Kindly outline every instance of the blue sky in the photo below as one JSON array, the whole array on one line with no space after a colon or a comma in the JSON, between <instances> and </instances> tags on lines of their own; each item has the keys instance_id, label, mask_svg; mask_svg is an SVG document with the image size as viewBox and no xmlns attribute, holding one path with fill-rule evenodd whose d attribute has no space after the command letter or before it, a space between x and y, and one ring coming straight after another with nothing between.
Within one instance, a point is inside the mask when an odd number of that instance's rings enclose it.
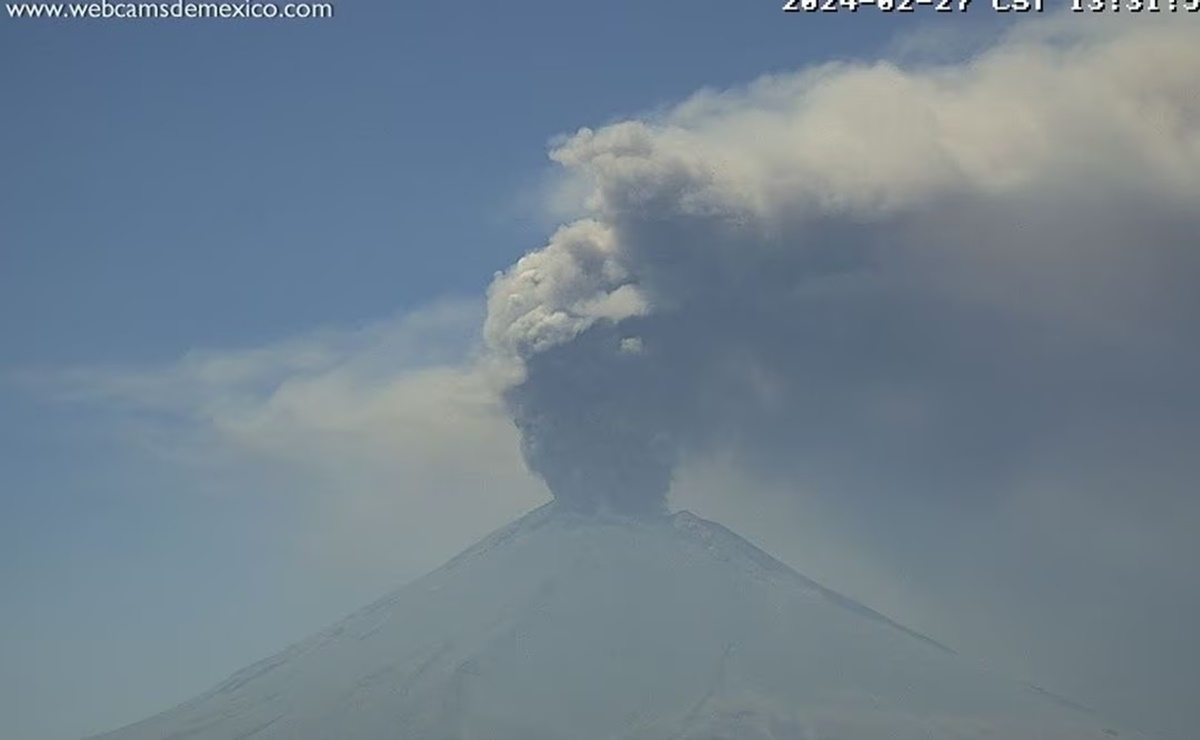
<instances>
[{"instance_id":1,"label":"blue sky","mask_svg":"<svg viewBox=\"0 0 1200 740\"><path fill-rule=\"evenodd\" d=\"M339 3L334 20L303 22L0 22L0 136L5 143L0 172L0 562L0 711L6 735L37 740L79 737L140 718L187 697L427 569L544 495L516 494L453 526L455 503L440 500L427 526L420 506L397 508L366 495L343 520L331 515L340 488L376 489L391 471L384 465L372 480L337 475L358 458L337 458L319 481L272 458L212 449L189 430L168 430L161 439L109 407L76 403L60 379L74 367L119 374L130 368L176 368L170 388L196 388L219 363L177 366L192 351L225 352L216 360L242 363L247 383L272 381L307 342L332 335L333 357L316 364L369 379L388 363L439 363L469 353L482 294L496 272L545 241L554 223L539 203L546 190L550 138L661 107L706 87L724 88L822 61L937 52L988 37L1006 21L986 11L966 16L782 15L775 3L678 1L575 4L532 1L512 4ZM401 542L389 548L378 521L380 512L406 517ZM925 613L885 586L878 597L914 621ZM830 567L867 591L877 577L844 562ZM504 485L520 489L522 472L507 469Z\"/></svg>"}]
</instances>

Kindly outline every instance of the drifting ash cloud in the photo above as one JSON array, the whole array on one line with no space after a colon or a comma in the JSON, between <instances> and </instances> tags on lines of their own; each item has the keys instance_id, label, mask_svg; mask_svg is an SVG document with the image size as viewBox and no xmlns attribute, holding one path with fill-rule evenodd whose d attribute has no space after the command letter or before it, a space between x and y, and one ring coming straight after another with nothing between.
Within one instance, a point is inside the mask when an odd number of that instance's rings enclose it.
<instances>
[{"instance_id":1,"label":"drifting ash cloud","mask_svg":"<svg viewBox=\"0 0 1200 740\"><path fill-rule=\"evenodd\" d=\"M1061 447L1141 429L1195 429L1200 415L1190 385L1199 357L1189 326L1199 307L1200 258L1195 247L1200 208L1200 28L1192 24L1058 24L1020 29L966 64L905 69L889 63L835 64L759 81L742 90L701 93L661 116L578 131L553 149L571 190L586 182L586 216L558 230L544 248L528 254L493 281L485 334L491 350L516 364L524 375L505 397L522 436L525 458L560 500L583 508L662 511L679 460L733 447L753 470L816 473L834 488L897 487L947 497L988 498Z\"/></svg>"},{"instance_id":2,"label":"drifting ash cloud","mask_svg":"<svg viewBox=\"0 0 1200 740\"><path fill-rule=\"evenodd\" d=\"M25 379L65 405L96 408L105 427L115 428L132 452L167 460L181 470L177 486L260 497L279 490L306 519L296 539L311 551L304 556L328 566L339 582L353 577L371 585L367 595L400 577L414 577L440 564L464 545L545 501L545 492L520 464L515 433L497 394L502 377L476 356L483 313L481 300L449 300L357 328L326 328L258 347L191 351L172 365L139 369L89 366ZM145 489L143 458L123 463L131 490ZM85 426L97 423L92 415L78 415L73 421Z\"/></svg>"},{"instance_id":3,"label":"drifting ash cloud","mask_svg":"<svg viewBox=\"0 0 1200 740\"><path fill-rule=\"evenodd\" d=\"M1200 678L1192 624L1200 606L1196 443L1200 438L1200 346L1194 326L1200 302L1200 24L1133 20L1085 22L1062 16L1018 29L963 64L900 66L890 62L834 64L760 80L742 89L702 92L665 113L578 132L557 142L551 157L562 167L565 193L584 193L578 218L500 275L490 287L485 335L490 351L519 370L504 399L520 431L525 459L563 504L643 515L686 505L744 532L785 558L919 629L1165 737L1191 737L1197 720L1191 701Z\"/></svg>"}]
</instances>

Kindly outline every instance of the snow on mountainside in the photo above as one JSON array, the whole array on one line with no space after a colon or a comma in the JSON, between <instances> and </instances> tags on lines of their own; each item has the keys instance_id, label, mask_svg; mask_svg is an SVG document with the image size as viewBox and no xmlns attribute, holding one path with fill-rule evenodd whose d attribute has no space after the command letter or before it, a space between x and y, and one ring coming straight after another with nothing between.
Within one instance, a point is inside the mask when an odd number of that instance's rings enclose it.
<instances>
[{"instance_id":1,"label":"snow on mountainside","mask_svg":"<svg viewBox=\"0 0 1200 740\"><path fill-rule=\"evenodd\" d=\"M103 740L653 740L935 740L1109 740L1118 734L1097 718L1030 687L988 674L946 648L796 573L728 530L687 513L653 519L583 516L548 505L485 538L444 566L285 652L240 671L206 694L151 719L103 736Z\"/></svg>"}]
</instances>

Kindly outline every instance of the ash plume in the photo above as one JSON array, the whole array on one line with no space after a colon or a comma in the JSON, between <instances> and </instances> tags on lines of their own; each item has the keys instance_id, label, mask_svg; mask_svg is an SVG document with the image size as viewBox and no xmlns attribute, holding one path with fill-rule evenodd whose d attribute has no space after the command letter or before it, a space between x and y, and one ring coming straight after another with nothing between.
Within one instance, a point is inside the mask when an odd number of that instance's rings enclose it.
<instances>
[{"instance_id":1,"label":"ash plume","mask_svg":"<svg viewBox=\"0 0 1200 740\"><path fill-rule=\"evenodd\" d=\"M756 470L784 476L801 469L849 488L900 488L984 502L1060 449L1076 449L1098 435L1122 441L1132 428L1198 431L1191 384L1200 355L1187 327L1200 306L1200 261L1195 248L1200 212L1200 30L1192 24L1132 23L1021 28L964 64L908 69L888 63L836 64L760 80L740 90L701 93L664 114L576 132L551 152L575 187L587 183L586 217L560 228L545 245L497 276L490 289L485 335L492 353L520 369L506 396L528 463L564 504L642 514L663 511L675 468L686 456L729 449Z\"/></svg>"}]
</instances>

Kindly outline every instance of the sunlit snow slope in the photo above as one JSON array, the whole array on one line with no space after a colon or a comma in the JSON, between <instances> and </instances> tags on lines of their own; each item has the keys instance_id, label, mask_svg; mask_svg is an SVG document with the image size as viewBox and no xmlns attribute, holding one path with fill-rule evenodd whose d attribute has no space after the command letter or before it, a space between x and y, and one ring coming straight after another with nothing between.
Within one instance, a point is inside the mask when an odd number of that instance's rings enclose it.
<instances>
[{"instance_id":1,"label":"sunlit snow slope","mask_svg":"<svg viewBox=\"0 0 1200 740\"><path fill-rule=\"evenodd\" d=\"M654 739L715 740L922 740L969 738L1000 740L1109 740L1117 734L1099 719L1027 686L988 674L945 648L798 575L726 529L688 514L637 520L558 512L551 504L498 531L443 567L285 652L242 671L200 698L103 738L107 740L581 740Z\"/></svg>"}]
</instances>

